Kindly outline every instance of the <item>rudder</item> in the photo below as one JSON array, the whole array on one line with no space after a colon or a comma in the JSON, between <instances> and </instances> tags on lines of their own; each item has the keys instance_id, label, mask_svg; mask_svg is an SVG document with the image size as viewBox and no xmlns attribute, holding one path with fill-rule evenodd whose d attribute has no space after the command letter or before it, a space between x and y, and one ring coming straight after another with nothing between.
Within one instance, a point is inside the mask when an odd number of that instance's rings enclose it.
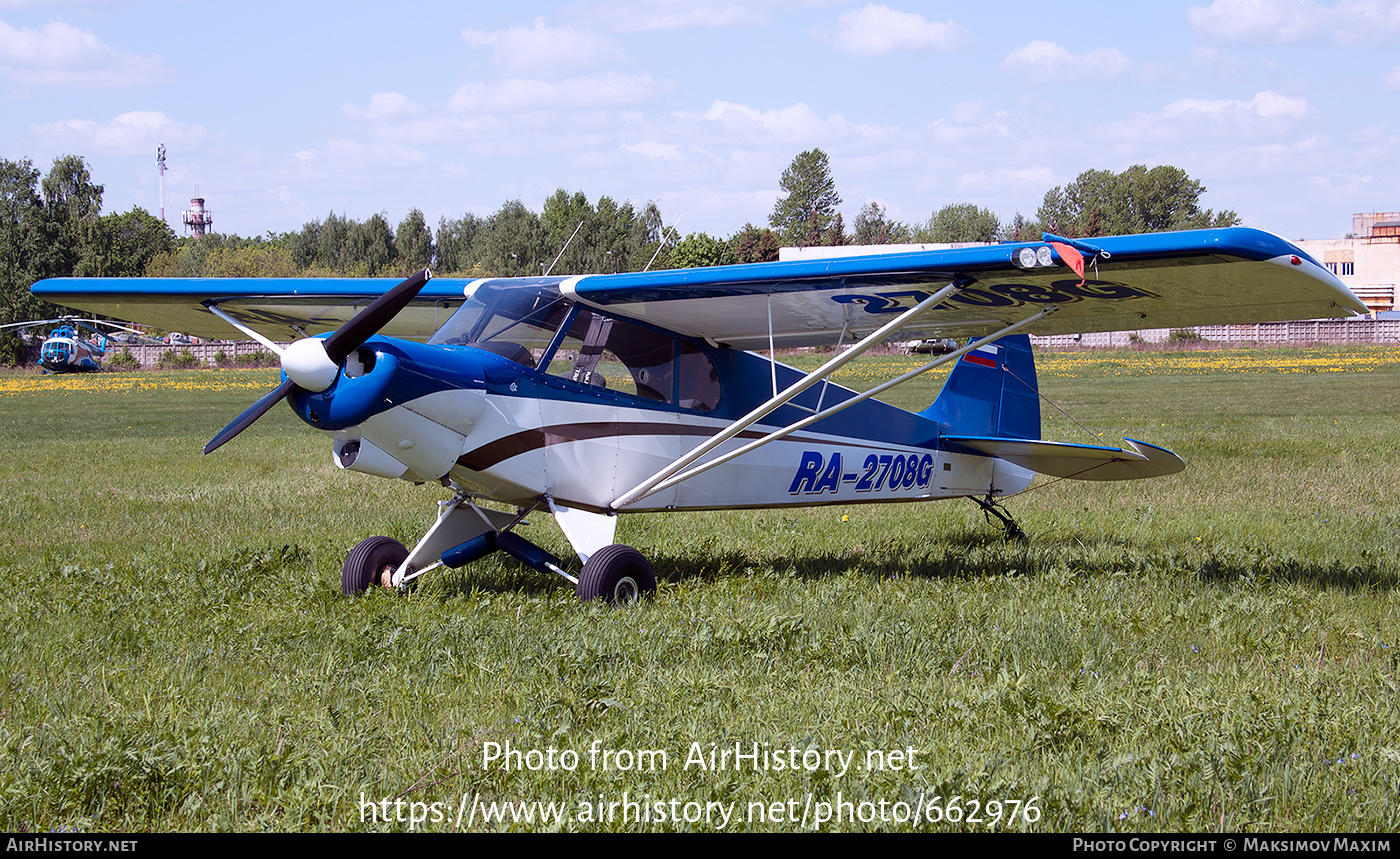
<instances>
[{"instance_id":1,"label":"rudder","mask_svg":"<svg viewBox=\"0 0 1400 859\"><path fill-rule=\"evenodd\" d=\"M1039 439L1041 434L1038 386L1029 336L1019 333L979 347L959 359L935 401L920 414L946 426L948 434L957 435L1028 439Z\"/></svg>"}]
</instances>

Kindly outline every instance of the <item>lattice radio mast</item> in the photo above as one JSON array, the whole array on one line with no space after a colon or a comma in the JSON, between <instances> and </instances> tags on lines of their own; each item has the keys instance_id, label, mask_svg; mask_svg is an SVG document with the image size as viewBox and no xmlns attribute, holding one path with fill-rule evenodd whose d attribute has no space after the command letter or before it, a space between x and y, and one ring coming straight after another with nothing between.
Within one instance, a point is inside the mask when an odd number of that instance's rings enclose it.
<instances>
[{"instance_id":1,"label":"lattice radio mast","mask_svg":"<svg viewBox=\"0 0 1400 859\"><path fill-rule=\"evenodd\" d=\"M156 161L158 166L160 197L160 218L164 223L165 219L164 209L165 207L165 190L166 150L164 144L158 144Z\"/></svg>"}]
</instances>

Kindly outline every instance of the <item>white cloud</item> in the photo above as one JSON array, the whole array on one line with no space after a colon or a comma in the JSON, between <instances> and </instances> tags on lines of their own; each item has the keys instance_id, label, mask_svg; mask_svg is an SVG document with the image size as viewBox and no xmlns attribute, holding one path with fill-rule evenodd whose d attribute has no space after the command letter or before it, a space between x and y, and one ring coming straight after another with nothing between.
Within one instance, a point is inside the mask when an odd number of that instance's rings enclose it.
<instances>
[{"instance_id":1,"label":"white cloud","mask_svg":"<svg viewBox=\"0 0 1400 859\"><path fill-rule=\"evenodd\" d=\"M1191 51L1186 67L1187 77L1199 80L1233 81L1242 79L1249 73L1249 67L1246 61L1235 55L1225 53L1213 48L1198 46Z\"/></svg>"},{"instance_id":2,"label":"white cloud","mask_svg":"<svg viewBox=\"0 0 1400 859\"><path fill-rule=\"evenodd\" d=\"M819 117L804 103L797 103L785 108L762 110L749 106L717 99L705 113L691 116L719 125L728 131L755 131L785 139L796 139L816 136L825 131L827 123Z\"/></svg>"},{"instance_id":3,"label":"white cloud","mask_svg":"<svg viewBox=\"0 0 1400 859\"><path fill-rule=\"evenodd\" d=\"M973 40L967 29L952 21L932 22L918 14L899 11L882 5L868 5L863 8L845 13L838 19L836 33L828 39L842 52L864 57L873 57L899 52L951 51L970 45Z\"/></svg>"},{"instance_id":4,"label":"white cloud","mask_svg":"<svg viewBox=\"0 0 1400 859\"><path fill-rule=\"evenodd\" d=\"M1313 109L1305 98L1288 97L1272 91L1262 91L1249 101L1225 100L1180 99L1166 106L1162 114L1168 118L1179 117L1192 113L1205 115L1217 119L1249 117L1300 119L1312 113Z\"/></svg>"},{"instance_id":5,"label":"white cloud","mask_svg":"<svg viewBox=\"0 0 1400 859\"><path fill-rule=\"evenodd\" d=\"M583 18L607 29L625 32L662 30L727 28L758 25L767 22L767 17L759 8L763 3L741 3L728 0L602 0L602 2L584 2L575 7ZM771 5L789 5L781 1Z\"/></svg>"},{"instance_id":6,"label":"white cloud","mask_svg":"<svg viewBox=\"0 0 1400 859\"><path fill-rule=\"evenodd\" d=\"M371 95L369 106L362 108L350 103L343 105L342 113L350 119L385 120L398 120L420 115L423 111L422 106L401 93L390 92Z\"/></svg>"},{"instance_id":7,"label":"white cloud","mask_svg":"<svg viewBox=\"0 0 1400 859\"><path fill-rule=\"evenodd\" d=\"M0 74L22 84L60 86L103 87L149 84L166 80L170 76L165 61L157 56L143 57L109 48L90 30L81 29L56 20L38 30L18 29L0 20Z\"/></svg>"},{"instance_id":8,"label":"white cloud","mask_svg":"<svg viewBox=\"0 0 1400 859\"><path fill-rule=\"evenodd\" d=\"M591 69L626 61L626 56L616 40L588 29L573 27L550 27L541 19L536 19L530 27L520 26L492 32L467 29L462 32L463 39L472 47L492 49L493 62L499 71L506 76L557 79Z\"/></svg>"},{"instance_id":9,"label":"white cloud","mask_svg":"<svg viewBox=\"0 0 1400 859\"><path fill-rule=\"evenodd\" d=\"M330 139L321 149L307 149L294 152L293 157L302 175L320 178L335 177L341 180L349 178L371 185L378 175L396 172L405 166L420 166L428 162L423 153L413 148L390 142L368 142L346 139Z\"/></svg>"},{"instance_id":10,"label":"white cloud","mask_svg":"<svg viewBox=\"0 0 1400 859\"><path fill-rule=\"evenodd\" d=\"M1025 168L1003 168L968 172L957 175L954 181L954 187L960 194L984 196L993 195L1020 196L1030 201L1055 184L1055 173L1047 166L1032 166Z\"/></svg>"},{"instance_id":11,"label":"white cloud","mask_svg":"<svg viewBox=\"0 0 1400 859\"><path fill-rule=\"evenodd\" d=\"M447 104L452 112L495 113L517 113L538 110L582 110L623 107L650 101L671 88L669 83L659 83L646 75L624 75L613 71L553 81L515 78L492 83L469 82L462 84Z\"/></svg>"},{"instance_id":12,"label":"white cloud","mask_svg":"<svg viewBox=\"0 0 1400 859\"><path fill-rule=\"evenodd\" d=\"M284 185L264 190L264 195L272 206L284 209L299 205L302 201L291 189Z\"/></svg>"},{"instance_id":13,"label":"white cloud","mask_svg":"<svg viewBox=\"0 0 1400 859\"><path fill-rule=\"evenodd\" d=\"M823 117L812 111L807 104L799 102L786 107L765 110L738 103L717 100L703 113L676 112L672 117L679 122L667 129L667 138L697 142L721 150L737 151L746 147L768 148L775 144L785 147L857 147L861 144L889 142L892 129L882 126L854 124L837 113Z\"/></svg>"},{"instance_id":14,"label":"white cloud","mask_svg":"<svg viewBox=\"0 0 1400 859\"><path fill-rule=\"evenodd\" d=\"M1387 88L1395 90L1400 90L1400 66L1395 66L1383 79L1383 83Z\"/></svg>"},{"instance_id":15,"label":"white cloud","mask_svg":"<svg viewBox=\"0 0 1400 859\"><path fill-rule=\"evenodd\" d=\"M1208 7L1190 7L1188 18L1198 37L1202 39L1272 45L1311 43L1333 44L1346 46L1375 45L1400 36L1400 4L1392 0L1345 0L1327 8L1311 0L1216 0Z\"/></svg>"},{"instance_id":16,"label":"white cloud","mask_svg":"<svg viewBox=\"0 0 1400 859\"><path fill-rule=\"evenodd\" d=\"M950 123L962 126L967 126L984 124L988 120L986 102L979 100L970 100L957 103L948 112L946 119Z\"/></svg>"},{"instance_id":17,"label":"white cloud","mask_svg":"<svg viewBox=\"0 0 1400 859\"><path fill-rule=\"evenodd\" d=\"M1096 151L1108 155L1106 161L1120 163L1170 163L1217 184L1224 180L1235 185L1246 185L1280 173L1303 176L1335 169L1326 165L1337 160L1338 151L1311 119L1315 109L1305 100L1265 90L1246 100L1179 99L1154 113L1138 113L1101 125L1096 131ZM1246 207L1232 201L1224 204L1243 212Z\"/></svg>"},{"instance_id":18,"label":"white cloud","mask_svg":"<svg viewBox=\"0 0 1400 859\"><path fill-rule=\"evenodd\" d=\"M153 153L157 144L164 143L173 148L192 149L206 145L212 137L205 127L176 122L159 111L132 111L118 115L109 122L101 123L92 120L70 119L52 123L30 125L30 133L57 148L80 149L85 152L120 155L135 155Z\"/></svg>"},{"instance_id":19,"label":"white cloud","mask_svg":"<svg viewBox=\"0 0 1400 859\"><path fill-rule=\"evenodd\" d=\"M1367 173L1357 173L1340 172L1329 175L1308 177L1307 182L1309 186L1317 189L1335 202L1343 205L1353 200L1356 196L1369 190L1374 180L1374 175Z\"/></svg>"},{"instance_id":20,"label":"white cloud","mask_svg":"<svg viewBox=\"0 0 1400 859\"><path fill-rule=\"evenodd\" d=\"M653 140L646 140L634 145L623 144L624 151L642 155L649 158L670 161L677 161L681 159L681 154L678 145L665 143Z\"/></svg>"},{"instance_id":21,"label":"white cloud","mask_svg":"<svg viewBox=\"0 0 1400 859\"><path fill-rule=\"evenodd\" d=\"M943 151L950 151L954 148L975 147L986 147L999 138L1009 138L1013 135L1007 124L1007 117L1001 113L988 114L986 103L976 100L957 103L946 114L927 123L922 133L927 142Z\"/></svg>"},{"instance_id":22,"label":"white cloud","mask_svg":"<svg viewBox=\"0 0 1400 859\"><path fill-rule=\"evenodd\" d=\"M1116 78L1129 72L1133 65L1126 55L1116 49L1099 48L1077 56L1055 42L1035 40L1008 53L1001 66L1036 83L1052 83Z\"/></svg>"}]
</instances>

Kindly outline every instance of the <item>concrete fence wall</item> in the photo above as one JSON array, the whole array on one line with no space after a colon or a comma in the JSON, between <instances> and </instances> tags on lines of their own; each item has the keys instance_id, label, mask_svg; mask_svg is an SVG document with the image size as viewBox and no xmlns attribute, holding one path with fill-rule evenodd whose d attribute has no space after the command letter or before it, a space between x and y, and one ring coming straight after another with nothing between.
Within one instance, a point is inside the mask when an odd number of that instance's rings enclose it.
<instances>
[{"instance_id":1,"label":"concrete fence wall","mask_svg":"<svg viewBox=\"0 0 1400 859\"><path fill-rule=\"evenodd\" d=\"M1194 332L1206 341L1235 345L1376 344L1400 345L1400 319L1357 319L1353 320L1315 320L1233 325L1201 326L1184 330ZM1135 342L1161 343L1170 340L1174 329L1149 329L1135 332L1113 332L1031 337L1032 344L1047 348L1118 348L1130 346Z\"/></svg>"},{"instance_id":2,"label":"concrete fence wall","mask_svg":"<svg viewBox=\"0 0 1400 859\"><path fill-rule=\"evenodd\" d=\"M203 365L214 366L216 362L216 355L222 351L230 364L239 356L257 353L269 353L267 349L258 343L250 341L214 341L204 343L180 345L168 345L117 346L109 352L108 359L124 350L129 352L143 369L155 368L164 354L178 355L187 350Z\"/></svg>"}]
</instances>

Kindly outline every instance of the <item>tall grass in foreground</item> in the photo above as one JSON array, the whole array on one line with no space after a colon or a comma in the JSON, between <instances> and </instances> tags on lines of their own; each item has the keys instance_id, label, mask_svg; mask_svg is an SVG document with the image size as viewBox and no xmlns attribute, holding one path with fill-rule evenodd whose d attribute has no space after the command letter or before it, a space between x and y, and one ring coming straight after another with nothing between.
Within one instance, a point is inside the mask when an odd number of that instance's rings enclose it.
<instances>
[{"instance_id":1,"label":"tall grass in foreground","mask_svg":"<svg viewBox=\"0 0 1400 859\"><path fill-rule=\"evenodd\" d=\"M651 556L662 582L653 603L617 611L579 605L570 589L498 558L426 579L412 594L341 598L337 573L346 551L369 533L416 540L443 491L335 472L326 441L279 408L213 457L200 456L202 443L275 381L272 371L197 371L40 382L0 376L0 620L0 830L406 830L412 803L443 803L451 813L418 826L451 831L460 802L562 802L571 816L553 824L472 820L472 829L712 829L716 820L672 821L693 802L731 807L728 829L799 829L786 815L845 800L856 820L825 821L820 829L1388 831L1400 826L1400 714L1397 703L1400 467L1392 451L1400 412L1400 348L1040 355L1042 391L1071 417L1045 406L1046 437L1104 443L1123 433L1182 453L1189 470L1169 479L1108 485L1047 481L1007 504L1033 539L1009 544L967 501L624 517L618 537ZM845 771L828 755L817 768L697 767L690 752L761 749L856 753ZM579 754L575 768L486 765L484 754L509 742L514 750ZM649 820L580 821L579 816L623 799L666 806ZM932 796L964 819L916 826L891 818ZM905 370L911 359L884 356L850 367L851 384ZM922 408L936 393L937 379L894 390L899 405ZM553 524L539 517L527 532L562 556L569 550ZM993 828L989 802L1034 800L1035 821L1003 812ZM387 824L361 801L404 800L402 821Z\"/></svg>"}]
</instances>

